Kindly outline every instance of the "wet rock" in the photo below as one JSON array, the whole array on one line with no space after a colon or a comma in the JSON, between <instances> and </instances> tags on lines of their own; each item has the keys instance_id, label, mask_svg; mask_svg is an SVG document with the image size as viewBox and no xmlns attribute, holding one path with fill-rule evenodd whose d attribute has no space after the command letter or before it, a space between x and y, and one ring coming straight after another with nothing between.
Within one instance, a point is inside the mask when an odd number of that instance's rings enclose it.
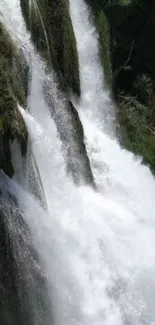
<instances>
[{"instance_id":1,"label":"wet rock","mask_svg":"<svg viewBox=\"0 0 155 325\"><path fill-rule=\"evenodd\" d=\"M53 65L52 66L56 73L57 74L61 89L68 92L72 92L79 96L80 94L79 66L75 35L74 34L72 23L69 12L69 4L67 0L45 0L47 1L40 0L36 2L30 2L26 0L21 0L21 5L22 9L25 19L28 28L31 32L32 39L36 47L45 60L49 66Z\"/></svg>"},{"instance_id":2,"label":"wet rock","mask_svg":"<svg viewBox=\"0 0 155 325\"><path fill-rule=\"evenodd\" d=\"M5 173L11 177L13 174L13 167L11 161L10 147L9 144L13 139L17 138L21 146L22 155L26 154L27 141L28 135L26 127L23 119L18 109L18 103L25 107L26 103L26 100L28 88L28 68L22 52L17 49L13 41L8 33L2 23L0 23L0 166L5 172Z\"/></svg>"}]
</instances>

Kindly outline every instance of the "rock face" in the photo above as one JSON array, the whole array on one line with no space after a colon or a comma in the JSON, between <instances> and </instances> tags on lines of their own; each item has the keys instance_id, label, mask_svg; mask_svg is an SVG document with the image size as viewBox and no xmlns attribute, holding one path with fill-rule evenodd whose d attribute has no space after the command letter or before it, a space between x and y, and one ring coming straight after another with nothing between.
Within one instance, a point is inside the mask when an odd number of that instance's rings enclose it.
<instances>
[{"instance_id":1,"label":"rock face","mask_svg":"<svg viewBox=\"0 0 155 325\"><path fill-rule=\"evenodd\" d=\"M63 104L59 106L59 103L53 103L53 99L48 90L48 84L44 86L45 91L45 95L48 105L51 110L51 114L56 125L60 138L62 142L62 147L66 161L67 171L69 175L70 175L77 185L81 184L85 184L94 186L94 181L90 165L90 162L88 157L84 140L84 133L82 124L79 117L78 113L71 100L70 101L64 92L62 100Z\"/></svg>"},{"instance_id":2,"label":"rock face","mask_svg":"<svg viewBox=\"0 0 155 325\"><path fill-rule=\"evenodd\" d=\"M27 85L27 77L28 71L23 55L18 50L15 46L4 26L0 22L0 169L3 169L5 173L11 177L13 174L13 167L11 162L11 158L9 142L16 138L17 138L20 143L21 147L21 151L23 155L26 153L27 138L28 136L25 124L19 111L17 106L17 102L22 105L26 105Z\"/></svg>"},{"instance_id":3,"label":"rock face","mask_svg":"<svg viewBox=\"0 0 155 325\"><path fill-rule=\"evenodd\" d=\"M67 0L43 0L35 1L30 2L26 0L20 0L22 9L28 28L31 32L32 39L38 50L46 61L52 66L56 73L58 77L60 85L62 89L68 92L72 91L74 93L79 96L80 94L79 67L77 50L75 37L71 20L69 12L69 5Z\"/></svg>"},{"instance_id":4,"label":"rock face","mask_svg":"<svg viewBox=\"0 0 155 325\"><path fill-rule=\"evenodd\" d=\"M66 138L64 142L63 140L64 134L64 132L60 133L60 134L64 143L65 150L67 157L68 165L67 163L68 173L72 175L74 180L76 184L86 184L94 187L95 189L95 185L92 172L91 170L90 163L89 159L87 155L86 148L84 141L84 136L83 127L81 122L77 111L72 102L70 101L68 105L68 110L67 108L69 118L69 122L71 127L68 131L69 132L65 132L66 136ZM69 146L65 146L67 142L69 142Z\"/></svg>"}]
</instances>

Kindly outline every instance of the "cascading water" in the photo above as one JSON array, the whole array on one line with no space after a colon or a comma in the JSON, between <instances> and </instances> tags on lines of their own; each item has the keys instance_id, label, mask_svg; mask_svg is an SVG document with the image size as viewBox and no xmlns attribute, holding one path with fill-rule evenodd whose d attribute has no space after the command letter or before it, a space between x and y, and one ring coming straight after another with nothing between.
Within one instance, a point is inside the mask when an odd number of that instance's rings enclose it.
<instances>
[{"instance_id":1,"label":"cascading water","mask_svg":"<svg viewBox=\"0 0 155 325\"><path fill-rule=\"evenodd\" d=\"M112 127L111 120L113 116L112 108L107 92L102 89L104 84L98 58L96 33L92 24L89 20L88 8L82 0L70 0L71 14L78 44L81 75L82 96L81 101L77 106L84 128L87 149L95 179L99 189L98 194L89 187L83 186L76 187L66 173L65 164L62 147L55 124L51 118L48 106L45 102L44 95L41 85L47 77L38 70L39 75L31 85L31 94L29 100L29 113L20 108L25 120L32 140L32 146L41 177L48 207L48 213L41 208L30 193L26 193L20 186L11 181L8 186L11 192L16 196L24 214L24 218L31 232L34 247L38 253L41 262L40 271L44 276L48 284L48 297L44 294L44 299L50 300L54 317L54 324L63 325L75 324L80 325L155 325L154 301L155 297L155 281L154 277L155 267L154 259L155 253L155 221L154 217L155 205L154 201L155 193L155 181L149 169L141 164L141 160L125 150L121 149L116 139L111 138ZM13 13L11 22L7 19L6 23L9 29L20 41L25 50L37 58L30 43L23 21L17 0L11 3L7 0L3 0L1 9L3 13L10 7ZM53 84L51 90L55 99L55 85ZM38 325L38 318L32 322ZM49 321L49 325L53 324L53 318ZM61 95L60 101L56 103L61 105ZM34 63L33 70L37 69Z\"/></svg>"},{"instance_id":2,"label":"cascading water","mask_svg":"<svg viewBox=\"0 0 155 325\"><path fill-rule=\"evenodd\" d=\"M83 0L75 1L77 0L70 0L70 7L72 22L76 37L79 56L80 73L81 91L82 92L80 105L78 105L78 109L84 111L88 118L94 121L97 125L99 129L102 129L109 134L113 135L114 131L114 121L115 119L114 108L110 99L109 92L106 86L103 74L103 70L100 62L99 55L99 47L98 36L95 28L91 21L91 15L89 11L87 6Z\"/></svg>"}]
</instances>

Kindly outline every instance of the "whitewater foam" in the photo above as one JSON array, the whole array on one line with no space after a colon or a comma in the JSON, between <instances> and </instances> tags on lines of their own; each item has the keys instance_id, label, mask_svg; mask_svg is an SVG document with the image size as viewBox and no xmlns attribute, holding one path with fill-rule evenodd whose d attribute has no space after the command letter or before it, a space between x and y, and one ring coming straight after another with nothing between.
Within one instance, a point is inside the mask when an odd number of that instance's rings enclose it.
<instances>
[{"instance_id":1,"label":"whitewater foam","mask_svg":"<svg viewBox=\"0 0 155 325\"><path fill-rule=\"evenodd\" d=\"M99 46L98 35L94 25L92 17L88 7L83 0L70 0L70 9L73 26L77 42L77 46L79 57L80 74L81 92L81 98L80 103L76 103L76 106L79 112L83 111L87 117L95 123L96 123L97 127L112 136L113 136L115 132L115 128L114 123L116 122L115 117L114 105L111 100L109 91L106 85L103 73L103 69L100 62L99 53Z\"/></svg>"},{"instance_id":2,"label":"whitewater foam","mask_svg":"<svg viewBox=\"0 0 155 325\"><path fill-rule=\"evenodd\" d=\"M155 205L154 201L155 193L155 181L148 167L141 165L141 159L121 148L116 139L111 137L113 114L107 91L103 92L104 82L100 67L92 54L98 55L96 32L89 18L86 6L82 0L76 1L70 0L73 24L75 29L79 28L77 38L79 53L81 76L82 98L77 107L84 127L86 144L92 167L99 191L95 191L89 187L76 187L66 174L65 163L61 142L58 136L55 124L52 120L42 97L42 92L38 98L34 88L30 91L34 101L29 108L29 112L21 111L27 125L32 141L32 145L39 169L49 210L46 212L40 207L33 197L12 181L10 185L17 197L24 212L26 221L33 236L33 242L42 262L42 267L48 283L49 295L54 306L55 324L64 325L72 324L79 325L149 325L155 325L155 313L153 303L155 296L155 282L154 278L155 266L154 260L155 252ZM107 109L107 113L101 118L103 107ZM22 20L20 12L18 19ZM40 107L35 106L35 100ZM4 2L8 5L8 0Z\"/></svg>"}]
</instances>

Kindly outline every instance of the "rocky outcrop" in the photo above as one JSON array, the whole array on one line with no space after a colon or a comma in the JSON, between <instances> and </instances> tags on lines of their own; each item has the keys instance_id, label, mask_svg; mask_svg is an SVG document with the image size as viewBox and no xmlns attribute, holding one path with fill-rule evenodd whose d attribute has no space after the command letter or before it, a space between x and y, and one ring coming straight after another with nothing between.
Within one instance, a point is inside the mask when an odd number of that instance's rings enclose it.
<instances>
[{"instance_id":1,"label":"rocky outcrop","mask_svg":"<svg viewBox=\"0 0 155 325\"><path fill-rule=\"evenodd\" d=\"M80 92L79 69L78 56L75 37L71 20L69 12L69 5L67 0L47 0L31 1L31 5L28 0L21 0L21 5L22 9L28 28L31 32L32 39L38 50L48 64L52 66L56 73L58 77L61 88L62 89L68 92L72 92L79 96Z\"/></svg>"},{"instance_id":2,"label":"rocky outcrop","mask_svg":"<svg viewBox=\"0 0 155 325\"><path fill-rule=\"evenodd\" d=\"M27 89L28 87L27 83L28 77L28 69L22 53L16 47L13 41L8 33L5 29L1 22L0 25L0 169L3 169L5 173L11 177L13 174L13 168L11 160L10 146L9 142L16 138L20 142L22 155L26 155L27 140L28 136L26 127L22 117L18 109L17 102L23 106L27 105L26 104Z\"/></svg>"},{"instance_id":3,"label":"rocky outcrop","mask_svg":"<svg viewBox=\"0 0 155 325\"><path fill-rule=\"evenodd\" d=\"M85 144L84 139L84 134L83 127L81 122L77 111L72 102L70 100L68 107L68 113L71 127L68 133L68 135L66 131L66 135L68 136L68 140L70 145L67 147L64 141L65 146L67 149L68 172L73 175L74 180L78 184L86 184L94 187L95 189L95 185L93 175L91 170L90 163L87 153Z\"/></svg>"},{"instance_id":4,"label":"rocky outcrop","mask_svg":"<svg viewBox=\"0 0 155 325\"><path fill-rule=\"evenodd\" d=\"M90 162L88 157L84 140L84 133L82 124L79 117L78 113L71 100L68 100L67 95L66 97L64 93L62 99L61 97L62 105L61 107L58 100L58 103L54 103L52 98L48 92L48 86L45 85L46 98L48 105L51 109L51 114L55 122L60 138L62 142L62 146L64 154L66 160L67 170L68 174L72 177L76 184L85 184L89 185L94 186L94 181L90 165Z\"/></svg>"}]
</instances>

